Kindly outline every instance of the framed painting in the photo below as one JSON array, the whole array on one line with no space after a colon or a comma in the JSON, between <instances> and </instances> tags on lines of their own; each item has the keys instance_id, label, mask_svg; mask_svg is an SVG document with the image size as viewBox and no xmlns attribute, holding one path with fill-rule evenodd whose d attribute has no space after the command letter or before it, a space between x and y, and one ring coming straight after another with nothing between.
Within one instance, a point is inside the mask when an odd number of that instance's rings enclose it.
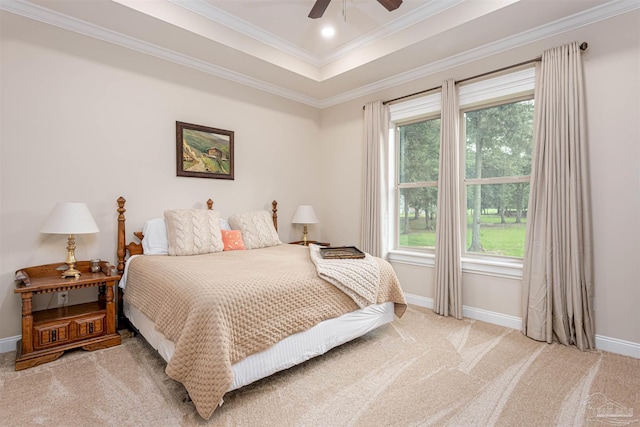
<instances>
[{"instance_id":1,"label":"framed painting","mask_svg":"<svg viewBox=\"0 0 640 427\"><path fill-rule=\"evenodd\" d=\"M177 176L222 179L234 180L234 132L230 131L176 121L176 152Z\"/></svg>"}]
</instances>

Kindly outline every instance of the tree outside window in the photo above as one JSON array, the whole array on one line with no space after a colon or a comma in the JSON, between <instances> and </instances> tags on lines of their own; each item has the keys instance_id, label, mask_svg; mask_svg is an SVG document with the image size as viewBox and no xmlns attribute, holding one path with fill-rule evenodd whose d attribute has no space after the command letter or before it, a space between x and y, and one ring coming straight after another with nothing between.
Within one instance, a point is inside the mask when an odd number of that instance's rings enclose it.
<instances>
[{"instance_id":1,"label":"tree outside window","mask_svg":"<svg viewBox=\"0 0 640 427\"><path fill-rule=\"evenodd\" d=\"M411 247L435 248L435 232L437 205L437 191L439 167L440 129L440 118L436 117L412 123L401 125L397 127L398 149L397 204L398 220L398 246Z\"/></svg>"},{"instance_id":2,"label":"tree outside window","mask_svg":"<svg viewBox=\"0 0 640 427\"><path fill-rule=\"evenodd\" d=\"M528 204L533 134L533 115L534 103L533 98L464 112L466 152L465 167L465 183L467 203L466 210L466 246L467 252L504 256L523 257L526 226L526 208Z\"/></svg>"}]
</instances>

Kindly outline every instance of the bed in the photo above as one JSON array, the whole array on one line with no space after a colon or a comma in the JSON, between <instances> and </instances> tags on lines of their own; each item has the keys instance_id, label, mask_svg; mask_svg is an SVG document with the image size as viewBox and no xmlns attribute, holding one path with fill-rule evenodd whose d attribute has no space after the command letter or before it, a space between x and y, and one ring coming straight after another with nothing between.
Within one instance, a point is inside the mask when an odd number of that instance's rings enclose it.
<instances>
[{"instance_id":1,"label":"bed","mask_svg":"<svg viewBox=\"0 0 640 427\"><path fill-rule=\"evenodd\" d=\"M119 285L118 300L119 322L127 322L153 346L167 363L166 374L184 385L200 416L208 420L222 402L225 393L310 359L402 316L407 306L396 275L388 262L371 256L358 260L323 260L318 247L283 244L277 235L277 202L272 202L272 212L259 211L234 214L225 219L212 209L213 202L208 200L208 209L179 209L165 211L163 217L146 221L143 232L134 233L142 243L125 242L125 198L118 198L118 271L124 276Z\"/></svg>"}]
</instances>

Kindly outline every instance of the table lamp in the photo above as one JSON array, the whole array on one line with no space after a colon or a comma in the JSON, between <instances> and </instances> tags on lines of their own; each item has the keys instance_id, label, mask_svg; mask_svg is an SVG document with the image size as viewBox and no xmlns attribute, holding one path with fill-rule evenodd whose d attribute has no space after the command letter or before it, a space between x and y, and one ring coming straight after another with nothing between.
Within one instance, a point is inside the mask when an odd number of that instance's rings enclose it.
<instances>
[{"instance_id":1,"label":"table lamp","mask_svg":"<svg viewBox=\"0 0 640 427\"><path fill-rule=\"evenodd\" d=\"M84 203L61 202L56 205L49 215L40 231L49 234L68 234L67 258L65 263L69 268L62 273L62 278L71 277L79 277L81 273L75 267L76 262L75 253L75 234L86 234L100 232L86 204Z\"/></svg>"},{"instance_id":2,"label":"table lamp","mask_svg":"<svg viewBox=\"0 0 640 427\"><path fill-rule=\"evenodd\" d=\"M297 209L292 220L292 223L297 224L304 224L303 239L303 243L306 247L308 243L307 236L307 224L314 224L319 222L317 217L314 211L312 206L308 205L300 205Z\"/></svg>"}]
</instances>

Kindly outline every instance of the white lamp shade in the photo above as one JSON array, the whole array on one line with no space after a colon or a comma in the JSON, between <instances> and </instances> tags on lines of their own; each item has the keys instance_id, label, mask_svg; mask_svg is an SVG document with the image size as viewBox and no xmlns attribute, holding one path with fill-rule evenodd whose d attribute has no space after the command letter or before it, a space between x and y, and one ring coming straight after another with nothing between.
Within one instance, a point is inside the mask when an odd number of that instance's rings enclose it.
<instances>
[{"instance_id":1,"label":"white lamp shade","mask_svg":"<svg viewBox=\"0 0 640 427\"><path fill-rule=\"evenodd\" d=\"M43 233L54 234L86 234L100 232L86 204L84 203L62 202L56 205L49 215L40 231Z\"/></svg>"},{"instance_id":2,"label":"white lamp shade","mask_svg":"<svg viewBox=\"0 0 640 427\"><path fill-rule=\"evenodd\" d=\"M314 211L312 206L308 205L300 205L297 209L292 220L292 223L299 224L314 224L319 222L319 221Z\"/></svg>"}]
</instances>

